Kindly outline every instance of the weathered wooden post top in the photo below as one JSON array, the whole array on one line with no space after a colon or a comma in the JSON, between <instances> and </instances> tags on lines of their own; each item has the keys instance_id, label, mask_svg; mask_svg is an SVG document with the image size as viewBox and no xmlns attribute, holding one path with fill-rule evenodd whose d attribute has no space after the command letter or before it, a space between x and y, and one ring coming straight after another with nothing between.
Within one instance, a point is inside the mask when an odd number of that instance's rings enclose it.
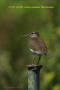
<instances>
[{"instance_id":1,"label":"weathered wooden post top","mask_svg":"<svg viewBox=\"0 0 60 90\"><path fill-rule=\"evenodd\" d=\"M27 66L28 70L28 90L40 90L40 71L42 67L42 65L29 65Z\"/></svg>"}]
</instances>

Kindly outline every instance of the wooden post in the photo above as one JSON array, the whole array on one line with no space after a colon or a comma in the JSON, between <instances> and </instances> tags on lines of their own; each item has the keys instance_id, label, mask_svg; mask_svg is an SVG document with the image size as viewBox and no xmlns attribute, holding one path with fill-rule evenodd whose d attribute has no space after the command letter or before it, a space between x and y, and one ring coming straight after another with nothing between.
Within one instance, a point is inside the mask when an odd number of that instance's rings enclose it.
<instances>
[{"instance_id":1,"label":"wooden post","mask_svg":"<svg viewBox=\"0 0 60 90\"><path fill-rule=\"evenodd\" d=\"M28 90L40 90L40 70L42 67L42 65L29 65L27 66L28 70Z\"/></svg>"}]
</instances>

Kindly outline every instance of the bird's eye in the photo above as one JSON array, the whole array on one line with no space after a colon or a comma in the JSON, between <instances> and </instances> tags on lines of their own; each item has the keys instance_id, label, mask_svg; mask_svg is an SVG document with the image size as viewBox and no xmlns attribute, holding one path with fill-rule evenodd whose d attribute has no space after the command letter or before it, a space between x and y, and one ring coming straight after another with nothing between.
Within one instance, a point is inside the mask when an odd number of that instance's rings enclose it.
<instances>
[{"instance_id":1,"label":"bird's eye","mask_svg":"<svg viewBox=\"0 0 60 90\"><path fill-rule=\"evenodd\" d=\"M35 32L32 32L32 34L35 34Z\"/></svg>"}]
</instances>

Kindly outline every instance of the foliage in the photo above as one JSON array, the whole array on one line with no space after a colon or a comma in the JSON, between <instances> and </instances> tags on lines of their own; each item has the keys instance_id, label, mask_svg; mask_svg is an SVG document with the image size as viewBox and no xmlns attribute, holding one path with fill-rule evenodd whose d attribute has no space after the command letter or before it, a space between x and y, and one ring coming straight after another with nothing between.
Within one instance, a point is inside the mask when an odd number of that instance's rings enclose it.
<instances>
[{"instance_id":1,"label":"foliage","mask_svg":"<svg viewBox=\"0 0 60 90\"><path fill-rule=\"evenodd\" d=\"M41 71L41 76L40 74L41 79L40 81L41 86L41 90L60 90L60 1L58 0L34 0L22 0L24 1L18 0L0 0L0 84L1 90L3 90L3 88L1 87L8 86L24 86L24 90L27 90L27 71L25 67L28 64L32 64L33 57L31 53L29 52L27 39L24 38L23 35L34 31L39 31L41 39L45 40L46 43L48 48L48 55L47 57L43 56L40 63L44 65L43 69ZM21 1L21 5L30 5L28 6L37 5L41 5L39 6L46 5L51 5L55 7L50 9L48 8L8 8L8 4L12 1L12 2L16 2Z\"/></svg>"}]
</instances>

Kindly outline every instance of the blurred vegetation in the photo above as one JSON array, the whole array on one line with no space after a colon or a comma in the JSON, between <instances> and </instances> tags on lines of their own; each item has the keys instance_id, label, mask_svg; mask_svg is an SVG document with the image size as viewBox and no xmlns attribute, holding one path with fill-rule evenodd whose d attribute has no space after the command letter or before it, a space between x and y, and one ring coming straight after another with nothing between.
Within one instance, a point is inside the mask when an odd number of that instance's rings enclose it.
<instances>
[{"instance_id":1,"label":"blurred vegetation","mask_svg":"<svg viewBox=\"0 0 60 90\"><path fill-rule=\"evenodd\" d=\"M0 86L1 90L3 90L2 86L22 86L25 88L22 90L27 90L27 70L25 66L28 64L32 64L33 57L31 53L29 52L27 39L24 38L23 35L34 31L39 31L41 39L44 39L47 45L48 49L48 56L46 57L43 56L41 60L41 64L45 65L41 71L41 76L40 74L41 80L40 79L41 90L60 90L60 0L0 0ZM11 7L9 10L8 5L11 3L9 2L14 2L18 3L16 2L21 1L21 5L42 5L51 5L55 7L56 8L51 9L47 8L42 9L40 8L41 9L34 8L36 9L28 8L27 9L21 8L23 9L19 8L18 9L16 8L12 9ZM49 55L49 59L48 57ZM6 90L8 90L7 88Z\"/></svg>"}]
</instances>

